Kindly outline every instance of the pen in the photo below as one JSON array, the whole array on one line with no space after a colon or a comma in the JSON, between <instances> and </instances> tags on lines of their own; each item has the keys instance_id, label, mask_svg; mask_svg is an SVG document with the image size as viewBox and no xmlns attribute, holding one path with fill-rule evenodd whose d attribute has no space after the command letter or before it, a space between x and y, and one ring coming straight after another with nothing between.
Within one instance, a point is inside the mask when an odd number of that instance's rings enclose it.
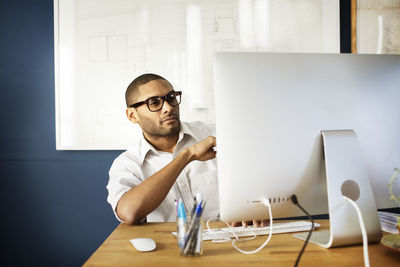
<instances>
[{"instance_id":1,"label":"pen","mask_svg":"<svg viewBox=\"0 0 400 267\"><path fill-rule=\"evenodd\" d=\"M197 204L197 200L198 200L195 195L194 200L193 207L190 214L190 218L193 219L194 217L195 212Z\"/></svg>"},{"instance_id":2,"label":"pen","mask_svg":"<svg viewBox=\"0 0 400 267\"><path fill-rule=\"evenodd\" d=\"M200 254L201 252L201 244L203 240L202 241L202 236L200 237L199 238L198 233L200 230L201 232L203 228L202 225L198 225L198 228L196 234L195 245L194 249L195 247L194 253L196 253ZM200 215L201 217L204 210L206 202L204 201L203 201L201 206L202 208L201 215ZM203 221L199 220L199 224L203 223L201 222Z\"/></svg>"},{"instance_id":3,"label":"pen","mask_svg":"<svg viewBox=\"0 0 400 267\"><path fill-rule=\"evenodd\" d=\"M197 204L201 202L202 198L200 193L197 193L195 197L194 198L194 202L192 210L190 216L190 218L194 218L194 214L197 206Z\"/></svg>"},{"instance_id":4,"label":"pen","mask_svg":"<svg viewBox=\"0 0 400 267\"><path fill-rule=\"evenodd\" d=\"M182 249L184 244L185 237L187 232L187 218L185 209L183 203L182 199L178 199L177 210L178 208L177 213L178 215L177 224L178 231L177 235L179 247Z\"/></svg>"},{"instance_id":5,"label":"pen","mask_svg":"<svg viewBox=\"0 0 400 267\"><path fill-rule=\"evenodd\" d=\"M183 247L184 249L184 254L187 254L191 246L194 242L193 239L196 239L196 243L193 245L196 245L197 241L197 240L195 236L198 232L199 228L200 220L203 210L204 204L203 200L197 204L197 205L195 213L194 218L192 218L185 239Z\"/></svg>"}]
</instances>

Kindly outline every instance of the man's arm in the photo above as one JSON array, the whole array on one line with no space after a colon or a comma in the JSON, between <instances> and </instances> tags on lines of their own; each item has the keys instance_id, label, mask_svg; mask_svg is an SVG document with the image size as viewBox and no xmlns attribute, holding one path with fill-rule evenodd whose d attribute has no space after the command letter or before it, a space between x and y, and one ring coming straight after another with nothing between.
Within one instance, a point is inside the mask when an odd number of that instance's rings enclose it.
<instances>
[{"instance_id":1,"label":"man's arm","mask_svg":"<svg viewBox=\"0 0 400 267\"><path fill-rule=\"evenodd\" d=\"M216 138L211 136L198 143L182 150L180 154L166 166L148 178L137 186L132 188L123 195L118 203L116 210L118 217L122 219L124 223L131 224L139 223L142 219L154 210L165 198L182 170L192 161L197 160L204 161L215 158L216 154L213 148L216 144Z\"/></svg>"}]
</instances>

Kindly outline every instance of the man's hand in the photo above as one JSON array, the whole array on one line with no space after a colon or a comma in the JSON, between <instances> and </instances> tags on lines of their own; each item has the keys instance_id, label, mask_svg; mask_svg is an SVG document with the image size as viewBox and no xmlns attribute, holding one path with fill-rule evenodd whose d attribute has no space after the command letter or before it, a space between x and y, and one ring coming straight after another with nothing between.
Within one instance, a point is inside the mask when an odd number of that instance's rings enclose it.
<instances>
[{"instance_id":1,"label":"man's hand","mask_svg":"<svg viewBox=\"0 0 400 267\"><path fill-rule=\"evenodd\" d=\"M264 220L260 220L246 221L241 221L232 222L231 225L232 227L236 227L240 226L247 227L248 225L252 225L256 228L260 227L264 227L269 225L269 220L265 219Z\"/></svg>"},{"instance_id":2,"label":"man's hand","mask_svg":"<svg viewBox=\"0 0 400 267\"><path fill-rule=\"evenodd\" d=\"M216 151L212 148L216 146L216 138L212 136L209 136L203 140L198 143L187 148L190 153L191 157L191 161L196 160L202 161L206 161L212 159L216 157Z\"/></svg>"},{"instance_id":3,"label":"man's hand","mask_svg":"<svg viewBox=\"0 0 400 267\"><path fill-rule=\"evenodd\" d=\"M179 175L181 172L191 161L196 160L204 161L215 158L216 153L213 149L216 145L216 138L211 136L198 143L182 150L180 154L162 169L146 179L142 183L137 186L133 187L122 196L117 206L117 214L126 224L134 224L138 223L151 212L156 209L165 198Z\"/></svg>"}]
</instances>

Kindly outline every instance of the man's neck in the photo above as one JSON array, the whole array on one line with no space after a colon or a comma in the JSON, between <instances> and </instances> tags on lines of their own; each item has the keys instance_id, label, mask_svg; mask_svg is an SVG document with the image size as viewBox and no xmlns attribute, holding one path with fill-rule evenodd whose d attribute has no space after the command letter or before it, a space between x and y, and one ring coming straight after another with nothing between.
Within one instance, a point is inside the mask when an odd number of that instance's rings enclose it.
<instances>
[{"instance_id":1,"label":"man's neck","mask_svg":"<svg viewBox=\"0 0 400 267\"><path fill-rule=\"evenodd\" d=\"M179 134L178 134L171 136L161 136L163 137L158 136L154 136L144 133L144 136L146 140L158 150L160 151L172 153L174 152L175 148L179 138Z\"/></svg>"}]
</instances>

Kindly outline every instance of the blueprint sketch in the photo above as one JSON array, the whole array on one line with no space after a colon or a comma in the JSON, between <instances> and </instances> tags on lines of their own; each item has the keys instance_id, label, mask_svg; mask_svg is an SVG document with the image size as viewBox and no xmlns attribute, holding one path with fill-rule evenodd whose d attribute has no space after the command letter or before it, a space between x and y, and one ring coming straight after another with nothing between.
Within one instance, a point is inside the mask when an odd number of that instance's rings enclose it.
<instances>
[{"instance_id":1,"label":"blueprint sketch","mask_svg":"<svg viewBox=\"0 0 400 267\"><path fill-rule=\"evenodd\" d=\"M124 97L126 88L135 77L148 72L156 73L163 76L171 82L176 90L184 91L181 107L181 120L186 121L198 120L210 123L214 122L214 102L212 61L214 53L220 51L318 52L325 53L339 53L339 0L333 0L184 0L78 0L55 0L55 20L57 149L126 149L141 133L140 128L127 120L125 113L126 107Z\"/></svg>"}]
</instances>

